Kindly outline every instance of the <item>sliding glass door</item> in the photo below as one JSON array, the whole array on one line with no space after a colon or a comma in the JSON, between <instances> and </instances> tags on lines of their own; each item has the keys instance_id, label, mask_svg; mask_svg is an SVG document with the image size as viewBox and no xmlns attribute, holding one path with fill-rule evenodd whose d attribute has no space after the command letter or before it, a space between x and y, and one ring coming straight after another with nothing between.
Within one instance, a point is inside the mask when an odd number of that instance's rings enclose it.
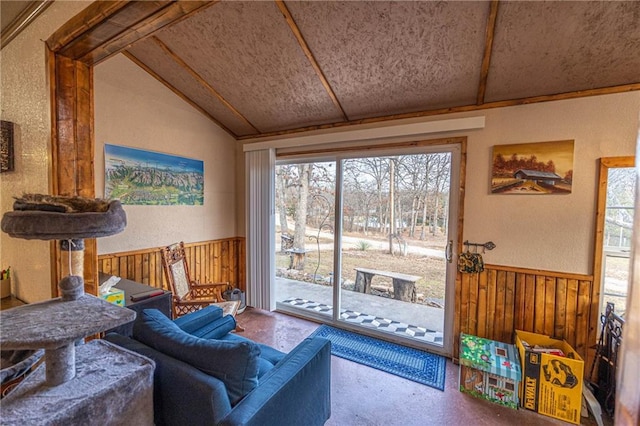
<instances>
[{"instance_id":1,"label":"sliding glass door","mask_svg":"<svg viewBox=\"0 0 640 426\"><path fill-rule=\"evenodd\" d=\"M451 188L459 188L458 176L460 153L459 145L446 145L377 152L369 157L352 153L317 162L313 159L277 163L275 196L276 216L276 276L275 293L277 309L304 316L396 341L405 341L415 346L426 346L443 353L450 353L451 319L455 270L447 258L457 231L457 190L452 193Z\"/></svg>"},{"instance_id":2,"label":"sliding glass door","mask_svg":"<svg viewBox=\"0 0 640 426\"><path fill-rule=\"evenodd\" d=\"M278 309L292 310L305 316L319 316L329 320L333 319L333 290L335 233L336 161L281 163L276 165L275 178L276 238L275 269L276 273L275 294Z\"/></svg>"}]
</instances>

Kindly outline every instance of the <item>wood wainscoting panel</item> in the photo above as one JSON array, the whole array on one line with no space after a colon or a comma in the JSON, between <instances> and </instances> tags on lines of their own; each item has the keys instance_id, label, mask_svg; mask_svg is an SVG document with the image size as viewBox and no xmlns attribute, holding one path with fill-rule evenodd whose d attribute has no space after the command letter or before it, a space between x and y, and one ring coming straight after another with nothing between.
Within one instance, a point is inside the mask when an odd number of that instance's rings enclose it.
<instances>
[{"instance_id":1,"label":"wood wainscoting panel","mask_svg":"<svg viewBox=\"0 0 640 426\"><path fill-rule=\"evenodd\" d=\"M599 303L591 300L592 296L593 276L585 275L491 265L485 265L485 272L473 274L459 273L460 297L456 302L456 313L460 330L454 330L455 337L454 355L457 359L458 349L457 335L461 332L508 343L513 343L515 329L548 335L560 339L564 339L588 362L587 351L591 345L588 341L590 328L597 326L597 319L590 318L590 308L592 303Z\"/></svg>"},{"instance_id":2,"label":"wood wainscoting panel","mask_svg":"<svg viewBox=\"0 0 640 426\"><path fill-rule=\"evenodd\" d=\"M202 283L213 282L228 282L233 287L241 288L244 292L246 288L245 277L245 239L240 237L192 243L185 243L185 249L192 279ZM98 255L98 267L99 271L149 285L155 287L169 290L162 264L161 246L147 249Z\"/></svg>"}]
</instances>

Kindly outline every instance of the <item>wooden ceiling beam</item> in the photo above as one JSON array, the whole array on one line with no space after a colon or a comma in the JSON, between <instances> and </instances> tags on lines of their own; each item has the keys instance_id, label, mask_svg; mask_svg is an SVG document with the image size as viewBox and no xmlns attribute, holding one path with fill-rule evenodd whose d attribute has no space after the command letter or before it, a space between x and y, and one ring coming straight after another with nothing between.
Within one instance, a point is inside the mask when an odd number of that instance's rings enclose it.
<instances>
[{"instance_id":1,"label":"wooden ceiling beam","mask_svg":"<svg viewBox=\"0 0 640 426\"><path fill-rule=\"evenodd\" d=\"M153 35L152 39L165 53L169 57L187 72L204 88L215 97L238 118L258 133L260 132L247 118L228 101L212 86L197 72L175 53L161 40L157 37Z\"/></svg>"},{"instance_id":2,"label":"wooden ceiling beam","mask_svg":"<svg viewBox=\"0 0 640 426\"><path fill-rule=\"evenodd\" d=\"M174 1L167 7L155 13L143 21L131 27L122 35L102 45L88 53L80 59L85 62L89 62L95 65L107 59L113 55L121 52L136 42L140 41L152 35L166 26L173 25L206 8L218 3L218 1Z\"/></svg>"},{"instance_id":3,"label":"wooden ceiling beam","mask_svg":"<svg viewBox=\"0 0 640 426\"><path fill-rule=\"evenodd\" d=\"M95 65L115 54L119 53L134 43L150 36L157 31L169 25L176 23L196 12L217 3L210 1L177 1L138 1L98 2L94 3L72 19L52 35L47 42L50 49L59 54L91 65Z\"/></svg>"},{"instance_id":4,"label":"wooden ceiling beam","mask_svg":"<svg viewBox=\"0 0 640 426\"><path fill-rule=\"evenodd\" d=\"M309 61L319 78L327 93L335 106L340 112L346 123L349 120L334 91L333 90L317 61L310 49L299 28L295 22L290 12L285 4L283 0L274 0L280 10L297 40L303 52Z\"/></svg>"},{"instance_id":5,"label":"wooden ceiling beam","mask_svg":"<svg viewBox=\"0 0 640 426\"><path fill-rule=\"evenodd\" d=\"M484 54L482 62L477 99L477 105L480 105L484 103L487 82L491 59L493 43L494 39L499 2L499 0L492 0L490 7L490 12L488 17L485 38L485 43Z\"/></svg>"},{"instance_id":6,"label":"wooden ceiling beam","mask_svg":"<svg viewBox=\"0 0 640 426\"><path fill-rule=\"evenodd\" d=\"M46 42L47 45L52 52L58 52L67 46L72 44L85 33L100 26L102 22L126 7L130 6L131 1L98 2L100 1L91 4L85 9L73 17L51 35Z\"/></svg>"},{"instance_id":7,"label":"wooden ceiling beam","mask_svg":"<svg viewBox=\"0 0 640 426\"><path fill-rule=\"evenodd\" d=\"M9 23L2 33L0 40L0 48L3 48L10 42L45 10L52 4L54 0L45 0L43 1L31 1L20 13L13 21Z\"/></svg>"},{"instance_id":8,"label":"wooden ceiling beam","mask_svg":"<svg viewBox=\"0 0 640 426\"><path fill-rule=\"evenodd\" d=\"M356 125L376 123L394 120L398 120L433 116L454 113L478 111L489 109L530 104L543 102L572 99L584 97L621 93L640 90L640 83L633 83L625 85L594 89L570 92L552 95L547 95L525 98L492 102L479 105L471 105L414 112L369 118L344 122L333 123L286 130L238 137L238 140L256 139L256 140L312 131L352 126Z\"/></svg>"},{"instance_id":9,"label":"wooden ceiling beam","mask_svg":"<svg viewBox=\"0 0 640 426\"><path fill-rule=\"evenodd\" d=\"M203 108L194 101L172 85L149 67L129 51L123 51L123 55L129 59L165 86L186 102L228 133L233 137L237 139L238 136Z\"/></svg>"}]
</instances>

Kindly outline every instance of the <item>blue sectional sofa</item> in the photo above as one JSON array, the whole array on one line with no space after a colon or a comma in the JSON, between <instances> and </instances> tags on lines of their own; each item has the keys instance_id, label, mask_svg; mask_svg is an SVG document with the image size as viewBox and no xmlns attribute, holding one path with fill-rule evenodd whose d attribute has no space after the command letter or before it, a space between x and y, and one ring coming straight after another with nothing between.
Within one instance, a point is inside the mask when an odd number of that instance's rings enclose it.
<instances>
[{"instance_id":1,"label":"blue sectional sofa","mask_svg":"<svg viewBox=\"0 0 640 426\"><path fill-rule=\"evenodd\" d=\"M229 332L237 326L232 316L222 316L222 310L214 305L172 321L155 309L144 310L135 321L132 338L113 333L106 335L106 340L153 359L157 363L154 378L154 416L156 425L284 425L323 425L330 416L330 342L322 337L307 338L287 354Z\"/></svg>"}]
</instances>

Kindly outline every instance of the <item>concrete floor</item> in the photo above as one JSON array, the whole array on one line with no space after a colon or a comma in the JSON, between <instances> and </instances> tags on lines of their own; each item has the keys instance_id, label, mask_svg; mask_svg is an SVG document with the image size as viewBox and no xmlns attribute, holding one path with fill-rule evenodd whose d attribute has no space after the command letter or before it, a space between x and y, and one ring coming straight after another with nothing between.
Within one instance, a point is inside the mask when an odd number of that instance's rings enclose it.
<instances>
[{"instance_id":1,"label":"concrete floor","mask_svg":"<svg viewBox=\"0 0 640 426\"><path fill-rule=\"evenodd\" d=\"M471 397L458 391L458 366L447 360L445 391L441 391L371 368L340 358L332 356L331 391L332 414L325 426L365 426L462 425L466 426L535 425L569 425L563 422L522 409L514 410ZM236 318L246 331L240 334L285 352L290 350L318 327L317 323L275 312L269 312L248 308ZM593 418L582 418L582 424L592 426L597 424ZM609 418L604 420L606 426L613 425Z\"/></svg>"}]
</instances>

